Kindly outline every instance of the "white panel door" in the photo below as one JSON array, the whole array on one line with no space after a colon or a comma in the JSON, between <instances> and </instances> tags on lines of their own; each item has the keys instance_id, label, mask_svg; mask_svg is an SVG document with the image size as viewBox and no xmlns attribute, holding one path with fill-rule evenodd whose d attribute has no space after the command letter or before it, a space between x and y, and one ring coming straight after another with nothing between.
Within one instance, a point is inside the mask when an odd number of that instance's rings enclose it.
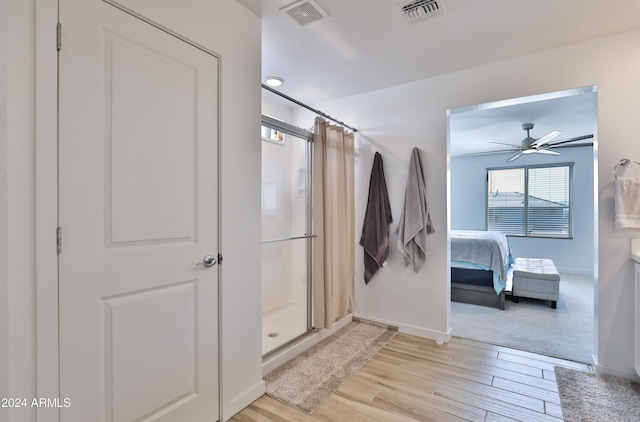
<instances>
[{"instance_id":1,"label":"white panel door","mask_svg":"<svg viewBox=\"0 0 640 422\"><path fill-rule=\"evenodd\" d=\"M59 411L62 422L135 421L216 421L219 415L218 366L218 266L198 265L206 255L217 257L218 65L217 57L111 5L98 0L60 0L60 16L64 35L60 54L59 223L62 230L62 249L59 260L60 395L72 405Z\"/></svg>"}]
</instances>

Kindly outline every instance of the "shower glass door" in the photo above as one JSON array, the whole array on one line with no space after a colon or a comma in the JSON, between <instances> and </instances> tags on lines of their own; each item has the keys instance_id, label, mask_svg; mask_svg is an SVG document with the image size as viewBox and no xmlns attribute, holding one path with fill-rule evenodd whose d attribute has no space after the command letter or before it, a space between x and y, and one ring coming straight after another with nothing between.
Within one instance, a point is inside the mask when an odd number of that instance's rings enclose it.
<instances>
[{"instance_id":1,"label":"shower glass door","mask_svg":"<svg viewBox=\"0 0 640 422\"><path fill-rule=\"evenodd\" d=\"M262 138L262 320L262 356L270 356L311 331L310 258L311 237L310 228L310 133L294 128L288 128L286 124L263 117Z\"/></svg>"}]
</instances>

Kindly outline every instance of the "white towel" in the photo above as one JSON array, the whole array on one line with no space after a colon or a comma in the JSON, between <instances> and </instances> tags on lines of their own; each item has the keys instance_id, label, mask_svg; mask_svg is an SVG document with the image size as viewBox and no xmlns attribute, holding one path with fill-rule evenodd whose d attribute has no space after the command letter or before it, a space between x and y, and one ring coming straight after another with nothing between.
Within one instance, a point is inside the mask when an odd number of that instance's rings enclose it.
<instances>
[{"instance_id":1,"label":"white towel","mask_svg":"<svg viewBox=\"0 0 640 422\"><path fill-rule=\"evenodd\" d=\"M397 229L398 236L397 249L399 253L399 260L405 267L412 263L414 272L418 272L426 260L426 237L435 231L428 212L425 181L420 149L413 147L404 198L404 205Z\"/></svg>"},{"instance_id":2,"label":"white towel","mask_svg":"<svg viewBox=\"0 0 640 422\"><path fill-rule=\"evenodd\" d=\"M617 177L616 181L615 204L615 230L628 229L640 229L640 178L634 177Z\"/></svg>"}]
</instances>

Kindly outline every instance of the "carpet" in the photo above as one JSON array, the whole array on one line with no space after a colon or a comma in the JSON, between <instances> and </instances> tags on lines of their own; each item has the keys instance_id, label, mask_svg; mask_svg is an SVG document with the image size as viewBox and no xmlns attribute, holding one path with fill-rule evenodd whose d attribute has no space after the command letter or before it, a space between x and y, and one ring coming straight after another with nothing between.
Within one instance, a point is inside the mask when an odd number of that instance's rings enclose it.
<instances>
[{"instance_id":1,"label":"carpet","mask_svg":"<svg viewBox=\"0 0 640 422\"><path fill-rule=\"evenodd\" d=\"M266 387L266 392L269 396L307 412L311 413L325 401L345 382L355 373L389 341L394 337L397 331L389 329L386 325L377 324L362 320L355 320L346 326L288 362L274 370L265 377Z\"/></svg>"},{"instance_id":2,"label":"carpet","mask_svg":"<svg viewBox=\"0 0 640 422\"><path fill-rule=\"evenodd\" d=\"M451 302L451 323L454 336L500 345L584 363L593 363L594 329L594 282L591 276L568 274L561 274L560 293L557 309L551 309L548 301L521 298L519 303L513 303L507 300L507 310L502 310L483 306Z\"/></svg>"},{"instance_id":3,"label":"carpet","mask_svg":"<svg viewBox=\"0 0 640 422\"><path fill-rule=\"evenodd\" d=\"M621 378L573 370L568 368L555 366L555 370L565 422L633 422L640 421L640 384Z\"/></svg>"}]
</instances>

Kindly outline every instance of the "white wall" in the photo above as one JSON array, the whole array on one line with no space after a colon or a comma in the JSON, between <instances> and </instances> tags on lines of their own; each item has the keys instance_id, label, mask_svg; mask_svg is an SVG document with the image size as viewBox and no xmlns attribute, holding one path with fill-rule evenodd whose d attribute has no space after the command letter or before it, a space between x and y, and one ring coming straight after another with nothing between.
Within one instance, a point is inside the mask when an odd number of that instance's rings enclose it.
<instances>
[{"instance_id":1,"label":"white wall","mask_svg":"<svg viewBox=\"0 0 640 422\"><path fill-rule=\"evenodd\" d=\"M213 2L206 0L192 0L187 8L182 1L162 2L162 9L152 0L140 0L130 3L161 24L173 14L180 14L189 25L171 28L190 39L207 47L221 56L221 215L220 250L224 257L221 270L222 396L222 406L225 420L263 393L260 326L260 149L256 139L260 125L260 88L261 28L260 19L236 2ZM11 0L2 3L0 29L6 35L8 53L1 56L0 73L0 124L6 111L7 125L0 125L0 304L9 304L0 308L0 392L3 397L36 397L36 317L35 230L35 140L34 126L37 95L34 62L36 58L35 37L38 32L55 34L55 28L35 28L36 5L50 4L56 0ZM11 421L35 421L35 409L13 411ZM5 36L0 42L0 52L4 44Z\"/></svg>"},{"instance_id":2,"label":"white wall","mask_svg":"<svg viewBox=\"0 0 640 422\"><path fill-rule=\"evenodd\" d=\"M640 234L613 232L613 191L612 168L622 158L640 159L640 144L637 140L637 117L640 113L640 30L526 56L317 105L322 110L358 128L362 132L358 137L356 219L358 231L362 224L370 171L374 153L377 149L383 156L394 220L399 216L410 149L415 145L423 150L429 200L436 233L428 238L430 252L424 268L416 275L400 266L395 259L366 286L363 282L362 248L357 246L356 315L396 323L407 330L421 332L433 336L442 335L450 328L447 262L447 149L446 114L448 109L590 85L598 85L598 110L599 158L597 195L599 208L598 225L599 244L597 342L599 371L634 378L633 367L633 263L630 259L630 238Z\"/></svg>"},{"instance_id":3,"label":"white wall","mask_svg":"<svg viewBox=\"0 0 640 422\"><path fill-rule=\"evenodd\" d=\"M574 230L572 239L556 239L509 237L509 241L514 257L530 257L551 258L560 272L593 275L594 271L594 227L593 150L589 147L560 149L562 156L549 158L549 156L537 154L525 155L513 163L506 163L506 159L513 154L499 154L487 156L452 157L450 162L451 186L451 229L462 229L485 230L486 169L498 167L562 163L573 163L573 208Z\"/></svg>"}]
</instances>

